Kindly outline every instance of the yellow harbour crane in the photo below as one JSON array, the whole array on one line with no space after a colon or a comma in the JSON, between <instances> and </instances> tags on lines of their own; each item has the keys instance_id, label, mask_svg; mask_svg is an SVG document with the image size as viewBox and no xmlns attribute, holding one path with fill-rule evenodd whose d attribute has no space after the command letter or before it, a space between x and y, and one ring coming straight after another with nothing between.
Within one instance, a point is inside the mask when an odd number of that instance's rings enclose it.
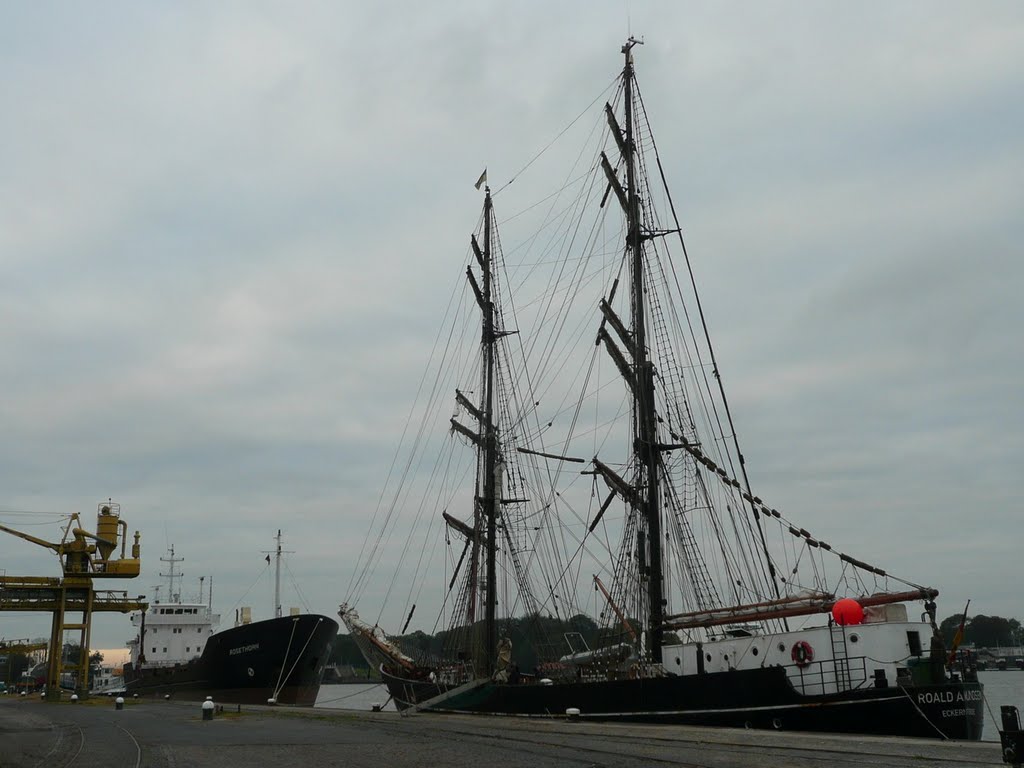
<instances>
[{"instance_id":1,"label":"yellow harbour crane","mask_svg":"<svg viewBox=\"0 0 1024 768\"><path fill-rule=\"evenodd\" d=\"M120 515L120 506L109 500L98 505L95 533L83 529L79 513L70 515L60 542L52 542L0 524L0 530L29 542L52 550L60 558L63 577L59 578L31 576L0 576L0 611L43 611L52 613L46 685L48 701L59 698L62 672L77 672L76 689L80 696L88 695L88 661L92 614L96 612L128 612L147 608L142 596L130 600L124 591L93 589L93 578L134 578L140 574L140 533L135 531L130 557L126 556L128 534L127 525ZM67 631L79 632L79 660L65 664L63 658L64 637ZM81 613L81 621L68 622L68 613ZM120 543L119 557L113 557Z\"/></svg>"}]
</instances>

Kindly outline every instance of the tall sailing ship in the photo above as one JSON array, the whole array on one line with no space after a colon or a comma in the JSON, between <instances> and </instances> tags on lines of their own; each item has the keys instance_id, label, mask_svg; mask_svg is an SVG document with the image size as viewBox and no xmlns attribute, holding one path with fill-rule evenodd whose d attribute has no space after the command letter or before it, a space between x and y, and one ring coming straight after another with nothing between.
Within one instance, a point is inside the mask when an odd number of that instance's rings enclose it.
<instances>
[{"instance_id":1,"label":"tall sailing ship","mask_svg":"<svg viewBox=\"0 0 1024 768\"><path fill-rule=\"evenodd\" d=\"M407 430L418 451L441 423L448 439L428 471L416 451L393 473L403 479L384 502L339 616L402 710L548 717L578 710L580 718L969 739L981 738L983 693L975 673L943 642L936 624L936 589L906 580L832 546L756 495L751 486L673 203L634 74L632 37L623 47L624 67L595 123L602 133L587 169L574 168L547 201L540 234L524 241L516 266L504 260L491 189L486 187L480 227L470 240L466 287L481 320L473 332L467 315L454 313L438 346L440 353L424 380L423 424ZM401 562L429 563L434 546L444 547L444 602L436 623L441 646L413 648L361 618L353 606L371 583L384 545L402 525L411 533ZM417 574L402 609L407 630L425 581ZM454 383L457 415L442 423L442 394ZM453 340L469 328L474 355L459 354ZM399 507L412 498L414 519L400 524ZM430 537L427 513L435 502L438 527ZM476 473L471 495L459 483L470 472ZM458 469L460 451L473 454L469 468ZM580 320L573 308L583 303L591 320ZM408 483L420 478L425 489L413 493ZM579 628L592 623L589 643Z\"/></svg>"}]
</instances>

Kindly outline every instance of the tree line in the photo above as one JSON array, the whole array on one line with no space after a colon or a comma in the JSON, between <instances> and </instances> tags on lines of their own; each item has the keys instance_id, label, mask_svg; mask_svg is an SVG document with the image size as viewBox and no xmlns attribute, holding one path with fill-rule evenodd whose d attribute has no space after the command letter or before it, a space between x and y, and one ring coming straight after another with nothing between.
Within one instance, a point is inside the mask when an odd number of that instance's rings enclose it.
<instances>
[{"instance_id":1,"label":"tree line","mask_svg":"<svg viewBox=\"0 0 1024 768\"><path fill-rule=\"evenodd\" d=\"M517 618L500 620L498 636L510 638L512 645L512 660L522 669L535 669L540 662L578 650L597 647L619 639L618 633L612 639L590 618L582 614L566 619L531 614ZM417 630L407 634L390 637L408 656L421 660L439 659L449 656L455 635L445 630L432 634ZM350 634L340 634L335 638L329 663L361 669L366 669L366 663ZM478 622L474 630L482 630L482 622Z\"/></svg>"},{"instance_id":2,"label":"tree line","mask_svg":"<svg viewBox=\"0 0 1024 768\"><path fill-rule=\"evenodd\" d=\"M1014 646L1024 645L1024 629L1017 619L979 614L974 616L968 616L964 624L964 633L960 645L971 645L984 648ZM964 613L952 615L941 622L939 628L947 647L951 647L955 636L964 618Z\"/></svg>"}]
</instances>

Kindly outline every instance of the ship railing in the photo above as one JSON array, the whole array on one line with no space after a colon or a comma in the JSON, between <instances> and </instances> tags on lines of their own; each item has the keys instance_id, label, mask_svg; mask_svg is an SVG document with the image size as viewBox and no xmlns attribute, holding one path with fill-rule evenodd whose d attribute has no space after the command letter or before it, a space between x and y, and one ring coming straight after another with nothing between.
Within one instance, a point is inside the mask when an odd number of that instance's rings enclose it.
<instances>
[{"instance_id":1,"label":"ship railing","mask_svg":"<svg viewBox=\"0 0 1024 768\"><path fill-rule=\"evenodd\" d=\"M977 656L972 650L962 648L957 650L955 654L954 663L950 665L951 669L954 673L959 673L960 679L969 682L976 682L978 669L977 662Z\"/></svg>"},{"instance_id":2,"label":"ship railing","mask_svg":"<svg viewBox=\"0 0 1024 768\"><path fill-rule=\"evenodd\" d=\"M860 656L813 661L802 667L795 664L786 666L787 673L795 689L803 695L817 695L847 691L865 687L869 682L866 657Z\"/></svg>"},{"instance_id":3,"label":"ship railing","mask_svg":"<svg viewBox=\"0 0 1024 768\"><path fill-rule=\"evenodd\" d=\"M171 668L183 666L187 664L189 660L182 660L160 660L152 661L148 660L142 664L137 665L139 666L144 666L147 668Z\"/></svg>"},{"instance_id":4,"label":"ship railing","mask_svg":"<svg viewBox=\"0 0 1024 768\"><path fill-rule=\"evenodd\" d=\"M439 666L436 671L437 681L442 684L448 686L457 686L471 681L475 679L475 670L471 661L465 660Z\"/></svg>"}]
</instances>

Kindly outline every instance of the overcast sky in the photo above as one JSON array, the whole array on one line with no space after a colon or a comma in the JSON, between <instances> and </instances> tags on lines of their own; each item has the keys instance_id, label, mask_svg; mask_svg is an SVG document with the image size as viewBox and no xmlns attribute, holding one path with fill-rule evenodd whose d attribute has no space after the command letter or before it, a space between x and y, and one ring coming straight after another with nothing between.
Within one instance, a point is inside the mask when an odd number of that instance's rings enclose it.
<instances>
[{"instance_id":1,"label":"overcast sky","mask_svg":"<svg viewBox=\"0 0 1024 768\"><path fill-rule=\"evenodd\" d=\"M630 30L647 42L636 54L640 83L683 223L755 492L843 550L940 590L940 617L962 610L1021 617L1018 559L1024 528L1018 494L1024 452L1022 219L1024 212L1024 5L1017 2L625 3L28 3L0 2L0 522L56 539L53 519L10 512L94 513L97 502L112 496L132 530L142 530L144 574L128 588L151 596L168 544L185 557L186 591L213 575L216 607L227 617L242 603L267 616L272 586L262 554L282 527L290 570L311 609L336 616L453 282L464 271L466 242L480 212L474 182L485 164L495 187L506 181L607 87L621 66L620 46ZM56 561L45 550L0 533L0 572L56 576ZM48 616L0 615L0 637L46 635ZM93 646L114 648L132 635L125 617L97 618ZM513 185L501 198L508 211L526 204ZM286 573L285 604L301 605Z\"/></svg>"}]
</instances>

